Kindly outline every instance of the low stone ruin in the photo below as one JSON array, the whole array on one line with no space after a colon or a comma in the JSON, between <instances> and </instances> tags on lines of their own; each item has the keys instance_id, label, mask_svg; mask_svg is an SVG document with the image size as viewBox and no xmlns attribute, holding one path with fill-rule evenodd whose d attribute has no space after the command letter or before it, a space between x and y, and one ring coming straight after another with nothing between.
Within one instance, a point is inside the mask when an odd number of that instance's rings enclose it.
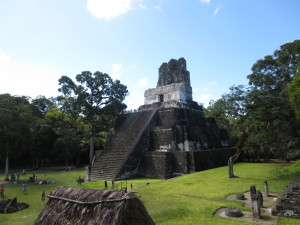
<instances>
[{"instance_id":1,"label":"low stone ruin","mask_svg":"<svg viewBox=\"0 0 300 225\"><path fill-rule=\"evenodd\" d=\"M243 216L243 214L241 210L236 208L233 208L229 207L231 208L226 208L225 211L225 215L229 217L239 217Z\"/></svg>"},{"instance_id":2,"label":"low stone ruin","mask_svg":"<svg viewBox=\"0 0 300 225\"><path fill-rule=\"evenodd\" d=\"M237 196L236 194L236 199L239 200L246 200L245 195L243 194L238 194Z\"/></svg>"},{"instance_id":3,"label":"low stone ruin","mask_svg":"<svg viewBox=\"0 0 300 225\"><path fill-rule=\"evenodd\" d=\"M272 215L277 216L281 216L295 218L300 218L300 180L292 182L285 190L284 190L282 194L279 195L277 200L275 204L272 208Z\"/></svg>"},{"instance_id":4,"label":"low stone ruin","mask_svg":"<svg viewBox=\"0 0 300 225\"><path fill-rule=\"evenodd\" d=\"M17 198L13 198L15 199L9 199L0 201L0 213L2 213L6 214L15 212L23 210L29 207L29 205L25 203L19 203L17 202Z\"/></svg>"}]
</instances>

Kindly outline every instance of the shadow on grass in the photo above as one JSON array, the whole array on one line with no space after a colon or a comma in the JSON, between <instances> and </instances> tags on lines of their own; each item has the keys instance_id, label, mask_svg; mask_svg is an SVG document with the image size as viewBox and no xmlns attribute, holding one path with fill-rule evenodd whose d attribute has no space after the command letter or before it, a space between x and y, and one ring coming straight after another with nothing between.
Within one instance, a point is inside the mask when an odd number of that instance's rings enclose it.
<instances>
[{"instance_id":1,"label":"shadow on grass","mask_svg":"<svg viewBox=\"0 0 300 225\"><path fill-rule=\"evenodd\" d=\"M282 167L276 168L275 173L276 178L284 180L290 180L299 179L300 175L300 161L297 161L297 162L293 164L289 164Z\"/></svg>"},{"instance_id":2,"label":"shadow on grass","mask_svg":"<svg viewBox=\"0 0 300 225\"><path fill-rule=\"evenodd\" d=\"M198 199L210 201L217 202L219 203L222 199L218 198L212 198L201 196L190 195L184 194L179 194L182 196L195 199Z\"/></svg>"}]
</instances>

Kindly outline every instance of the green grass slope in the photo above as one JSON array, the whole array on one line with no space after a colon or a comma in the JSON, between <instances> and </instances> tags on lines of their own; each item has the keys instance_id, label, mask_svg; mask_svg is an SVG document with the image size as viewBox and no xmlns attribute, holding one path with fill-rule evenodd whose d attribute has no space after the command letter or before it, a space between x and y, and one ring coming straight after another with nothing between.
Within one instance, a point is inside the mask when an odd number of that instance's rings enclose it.
<instances>
[{"instance_id":1,"label":"green grass slope","mask_svg":"<svg viewBox=\"0 0 300 225\"><path fill-rule=\"evenodd\" d=\"M224 198L229 194L239 194L248 191L251 185L255 185L257 189L263 191L264 180L268 180L270 192L280 192L294 179L300 179L300 162L289 165L284 164L246 163L242 163L235 165L234 170L235 174L238 178L228 179L228 167L223 167L196 173L169 180L151 185L138 190L138 194L142 197L147 209L154 220L157 224L172 225L205 224L250 224L250 223L234 221L229 219L220 218L212 216L216 209L223 207L236 207L245 210L241 202L233 201L229 201ZM278 224L300 224L300 220L287 219L283 218L279 220Z\"/></svg>"},{"instance_id":2,"label":"green grass slope","mask_svg":"<svg viewBox=\"0 0 300 225\"><path fill-rule=\"evenodd\" d=\"M232 201L228 201L224 198L229 194L235 194L242 193L249 190L250 185L256 185L257 189L263 190L263 184L264 180L268 180L270 192L281 192L291 181L300 177L300 161L294 164L276 164L272 163L268 164L262 163L257 164L251 163L240 163L235 165L234 171L238 178L231 179L227 178L227 167L223 167L196 173L168 180L140 179L135 179L127 181L128 188L132 182L134 189L141 198L151 216L156 224L188 225L201 224L207 225L214 224L251 224L212 216L215 210L221 207L235 207L246 210L240 202ZM45 206L41 200L42 190L48 194L57 186L62 186L79 187L75 180L79 177L84 177L84 169L77 169L66 172L52 168L48 170L35 171L39 179L47 178L56 180L56 184L40 185L28 183L28 194L23 194L21 184L6 184L5 192L6 198L10 198L17 197L19 202L25 202L31 206L27 209L13 214L0 214L0 224L19 225L32 225L40 212ZM80 187L101 189L105 187L103 181L84 182ZM296 224L300 224L300 220L280 218L278 222L279 225ZM20 177L24 180L28 179L32 174L28 173L26 177ZM123 181L122 186L127 185ZM3 171L0 175L4 177Z\"/></svg>"}]
</instances>

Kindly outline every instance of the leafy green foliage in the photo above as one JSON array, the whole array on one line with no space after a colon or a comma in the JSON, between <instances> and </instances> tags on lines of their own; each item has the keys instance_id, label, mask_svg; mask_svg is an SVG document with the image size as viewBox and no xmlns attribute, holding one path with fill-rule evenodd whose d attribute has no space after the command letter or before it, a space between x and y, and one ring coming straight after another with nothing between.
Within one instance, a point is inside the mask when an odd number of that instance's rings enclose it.
<instances>
[{"instance_id":1,"label":"leafy green foliage","mask_svg":"<svg viewBox=\"0 0 300 225\"><path fill-rule=\"evenodd\" d=\"M246 107L248 104L248 98L249 89L243 85L234 86L230 87L230 92L223 94L219 100L210 102L210 106L207 107L204 112L206 117L215 118L217 123L219 127L225 129L229 133L230 141L231 145L236 146L239 137L243 131L243 127L241 123L246 115Z\"/></svg>"},{"instance_id":2,"label":"leafy green foliage","mask_svg":"<svg viewBox=\"0 0 300 225\"><path fill-rule=\"evenodd\" d=\"M290 83L297 72L297 68L300 58L300 41L299 40L282 45L279 50L276 50L273 55L266 56L265 58L256 62L252 68L252 74L248 75L249 82L251 86L252 90L248 95L249 101L252 104L247 105L247 120L255 121L256 126L251 126L252 130L248 144L246 147L247 151L253 151L250 146L254 144L255 140L257 158L263 157L268 158L272 155L278 157L287 158L287 154L295 149L299 148L299 128L300 124L296 120L294 111L289 102L287 88Z\"/></svg>"},{"instance_id":3,"label":"leafy green foliage","mask_svg":"<svg viewBox=\"0 0 300 225\"><path fill-rule=\"evenodd\" d=\"M85 142L86 137L85 136L88 124L84 123L83 118L79 116L74 118L75 117L69 117L66 115L75 115L71 113L70 114L66 114L62 112L57 108L53 108L48 112L46 113L45 118L47 122L52 128L55 133L56 137L53 147L52 154L52 158L60 159L64 159L65 166L68 166L70 160L76 158L77 165L80 165L79 159L81 154L87 147L86 140Z\"/></svg>"},{"instance_id":4,"label":"leafy green foliage","mask_svg":"<svg viewBox=\"0 0 300 225\"><path fill-rule=\"evenodd\" d=\"M2 94L0 97L0 139L2 148L0 148L0 152L3 156L7 152L11 155L18 156L22 155L26 147L30 146L31 142L30 127L35 123L34 118L33 111L29 102L26 97L15 97L8 94ZM7 143L8 149L3 148Z\"/></svg>"},{"instance_id":5,"label":"leafy green foliage","mask_svg":"<svg viewBox=\"0 0 300 225\"><path fill-rule=\"evenodd\" d=\"M300 120L300 61L299 63L298 72L294 77L291 83L289 84L288 89L288 93L290 102L292 106L296 113L297 118Z\"/></svg>"},{"instance_id":6,"label":"leafy green foliage","mask_svg":"<svg viewBox=\"0 0 300 225\"><path fill-rule=\"evenodd\" d=\"M113 125L114 120L119 112L126 108L126 105L122 103L128 93L126 85L121 84L119 80L113 81L109 75L98 71L93 74L87 70L76 76L76 80L78 84L76 84L73 80L66 76L62 76L59 80L60 87L59 90L63 95L58 97L60 104L60 108L63 113L74 121L80 116L89 124L90 152L90 162L91 164L94 154L94 145L96 134L109 131Z\"/></svg>"},{"instance_id":7,"label":"leafy green foliage","mask_svg":"<svg viewBox=\"0 0 300 225\"><path fill-rule=\"evenodd\" d=\"M252 68L252 73L248 76L250 87L236 86L230 88L230 92L225 94L218 100L214 102L206 109L205 114L207 116L215 117L220 127L227 129L233 145L236 143L237 138L243 131L247 131L248 137L243 148L245 157L249 159L259 160L263 159L267 161L272 157L289 158L288 155L297 156L293 152L300 148L299 138L300 140L300 123L296 119L295 115L299 106L299 79L297 75L297 69L300 59L300 40L282 45L279 50L276 50L273 55L269 55L255 63Z\"/></svg>"}]
</instances>

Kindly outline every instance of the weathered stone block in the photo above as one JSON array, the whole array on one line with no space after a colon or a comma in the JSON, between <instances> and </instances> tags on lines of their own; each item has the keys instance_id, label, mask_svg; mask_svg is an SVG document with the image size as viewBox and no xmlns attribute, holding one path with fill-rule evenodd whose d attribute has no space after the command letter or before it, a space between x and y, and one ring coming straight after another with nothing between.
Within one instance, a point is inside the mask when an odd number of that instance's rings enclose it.
<instances>
[{"instance_id":1,"label":"weathered stone block","mask_svg":"<svg viewBox=\"0 0 300 225\"><path fill-rule=\"evenodd\" d=\"M243 216L243 214L241 210L236 208L228 208L226 209L225 210L225 215L229 217L239 217Z\"/></svg>"}]
</instances>

